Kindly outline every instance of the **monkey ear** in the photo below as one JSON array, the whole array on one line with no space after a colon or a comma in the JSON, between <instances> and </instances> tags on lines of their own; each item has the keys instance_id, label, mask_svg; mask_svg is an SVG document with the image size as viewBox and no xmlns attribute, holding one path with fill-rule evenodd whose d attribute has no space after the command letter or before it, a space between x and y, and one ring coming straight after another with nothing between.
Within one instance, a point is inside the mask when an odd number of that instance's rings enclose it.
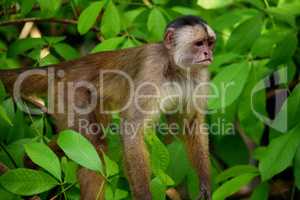
<instances>
[{"instance_id":1,"label":"monkey ear","mask_svg":"<svg viewBox=\"0 0 300 200\"><path fill-rule=\"evenodd\" d=\"M174 38L175 28L168 28L165 33L164 40L164 44L167 49L171 49L172 47L173 42Z\"/></svg>"}]
</instances>

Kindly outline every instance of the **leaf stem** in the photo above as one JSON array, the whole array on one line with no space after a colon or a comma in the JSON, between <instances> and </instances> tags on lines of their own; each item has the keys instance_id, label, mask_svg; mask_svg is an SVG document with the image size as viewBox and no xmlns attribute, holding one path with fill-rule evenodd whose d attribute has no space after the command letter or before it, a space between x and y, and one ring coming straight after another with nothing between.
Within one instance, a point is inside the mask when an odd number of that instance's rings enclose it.
<instances>
[{"instance_id":1,"label":"leaf stem","mask_svg":"<svg viewBox=\"0 0 300 200\"><path fill-rule=\"evenodd\" d=\"M76 184L78 183L76 182L72 184L67 187L62 189L62 191L61 191L57 194L54 196L50 198L50 200L54 200L58 198L57 197L61 194L64 193L71 188Z\"/></svg>"}]
</instances>

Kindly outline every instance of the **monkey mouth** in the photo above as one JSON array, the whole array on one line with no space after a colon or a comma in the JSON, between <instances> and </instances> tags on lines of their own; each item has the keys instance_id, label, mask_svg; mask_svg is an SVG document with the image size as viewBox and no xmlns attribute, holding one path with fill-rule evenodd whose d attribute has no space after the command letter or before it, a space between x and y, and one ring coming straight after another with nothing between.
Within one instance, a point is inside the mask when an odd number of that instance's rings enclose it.
<instances>
[{"instance_id":1,"label":"monkey mouth","mask_svg":"<svg viewBox=\"0 0 300 200\"><path fill-rule=\"evenodd\" d=\"M199 60L201 61L196 61L196 64L211 64L212 63L212 59L210 58L206 58L208 59Z\"/></svg>"}]
</instances>

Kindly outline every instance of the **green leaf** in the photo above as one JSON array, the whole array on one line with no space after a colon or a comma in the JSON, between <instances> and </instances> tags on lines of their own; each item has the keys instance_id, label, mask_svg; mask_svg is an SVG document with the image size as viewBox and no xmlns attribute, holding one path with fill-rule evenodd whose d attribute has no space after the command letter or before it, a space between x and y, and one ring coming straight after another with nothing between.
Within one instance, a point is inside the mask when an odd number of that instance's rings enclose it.
<instances>
[{"instance_id":1,"label":"green leaf","mask_svg":"<svg viewBox=\"0 0 300 200\"><path fill-rule=\"evenodd\" d=\"M137 44L133 42L135 41L131 40L133 39L127 38L122 46L122 48L129 48L137 46L135 45Z\"/></svg>"},{"instance_id":2,"label":"green leaf","mask_svg":"<svg viewBox=\"0 0 300 200\"><path fill-rule=\"evenodd\" d=\"M116 162L115 162L108 157L104 152L103 155L105 166L106 177L110 177L115 175L119 173L119 167Z\"/></svg>"},{"instance_id":3,"label":"green leaf","mask_svg":"<svg viewBox=\"0 0 300 200\"><path fill-rule=\"evenodd\" d=\"M241 165L247 164L249 161L249 153L247 148L240 136L240 135L235 133L234 130L233 122L231 121L225 121L229 119L220 118L216 118L218 119L213 122L216 123L220 124L222 120L222 124L221 126L227 127L226 130L219 130L219 132L215 132L214 134L219 136L219 139L214 141L214 150L220 159L228 166ZM222 113L221 117L225 113L232 112L235 114L234 110L226 110ZM224 149L224 144L226 144L226 146Z\"/></svg>"},{"instance_id":4,"label":"green leaf","mask_svg":"<svg viewBox=\"0 0 300 200\"><path fill-rule=\"evenodd\" d=\"M55 44L54 47L55 51L66 60L71 60L79 57L79 53L74 48L68 44L64 43L58 43L60 44Z\"/></svg>"},{"instance_id":5,"label":"green leaf","mask_svg":"<svg viewBox=\"0 0 300 200\"><path fill-rule=\"evenodd\" d=\"M147 134L146 136L146 140L147 142L150 146L150 154L151 166L154 173L158 172L160 168L162 171L166 170L169 165L170 160L169 153L166 147L165 146L159 139L155 134Z\"/></svg>"},{"instance_id":6,"label":"green leaf","mask_svg":"<svg viewBox=\"0 0 300 200\"><path fill-rule=\"evenodd\" d=\"M105 38L110 38L115 36L120 32L121 28L121 22L118 9L116 7L112 0L110 0L106 8L102 19L101 30L101 31Z\"/></svg>"},{"instance_id":7,"label":"green leaf","mask_svg":"<svg viewBox=\"0 0 300 200\"><path fill-rule=\"evenodd\" d=\"M2 187L0 187L0 195L2 199L7 200L22 200L24 199L20 197L22 196L18 196L6 190Z\"/></svg>"},{"instance_id":8,"label":"green leaf","mask_svg":"<svg viewBox=\"0 0 300 200\"><path fill-rule=\"evenodd\" d=\"M297 46L297 41L298 43L297 37L295 33L289 33L280 41L278 43L272 55L272 57L269 63L268 62L268 66L273 67L275 67L279 65L284 64L290 61L291 61L292 57L294 54L296 50Z\"/></svg>"},{"instance_id":9,"label":"green leaf","mask_svg":"<svg viewBox=\"0 0 300 200\"><path fill-rule=\"evenodd\" d=\"M13 126L13 123L12 122L6 113L6 112L2 106L0 104L0 117L11 126Z\"/></svg>"},{"instance_id":10,"label":"green leaf","mask_svg":"<svg viewBox=\"0 0 300 200\"><path fill-rule=\"evenodd\" d=\"M267 67L264 67L264 63L261 63L256 66L253 66L246 84L241 95L239 99L238 108L238 116L240 123L241 128L244 130L245 134L251 138L256 144L260 144L264 129L264 125L262 121L258 120L254 112L258 113L265 116L267 115L266 106L266 94L265 90L261 90L253 93L254 88L260 80L266 76L269 71Z\"/></svg>"},{"instance_id":11,"label":"green leaf","mask_svg":"<svg viewBox=\"0 0 300 200\"><path fill-rule=\"evenodd\" d=\"M40 66L46 66L54 64L58 64L60 61L54 56L50 54L48 54L48 55L40 60L39 63Z\"/></svg>"},{"instance_id":12,"label":"green leaf","mask_svg":"<svg viewBox=\"0 0 300 200\"><path fill-rule=\"evenodd\" d=\"M296 2L290 3L281 4L280 6L276 7L271 7L267 8L267 11L269 11L282 14L285 15L300 15L300 2L294 1Z\"/></svg>"},{"instance_id":13,"label":"green leaf","mask_svg":"<svg viewBox=\"0 0 300 200\"><path fill-rule=\"evenodd\" d=\"M299 190L300 188L300 146L298 146L295 156L294 165L294 170L295 184Z\"/></svg>"},{"instance_id":14,"label":"green leaf","mask_svg":"<svg viewBox=\"0 0 300 200\"><path fill-rule=\"evenodd\" d=\"M260 158L259 166L259 170L263 181L267 180L271 178L275 175L279 173L291 165L293 159L300 142L299 132L300 130L300 125L297 125L297 126L287 133L283 135L272 140L271 142L264 153Z\"/></svg>"},{"instance_id":15,"label":"green leaf","mask_svg":"<svg viewBox=\"0 0 300 200\"><path fill-rule=\"evenodd\" d=\"M48 36L44 36L43 38L47 43L50 47L51 46L61 42L65 40L67 38L64 36L50 36L52 37Z\"/></svg>"},{"instance_id":16,"label":"green leaf","mask_svg":"<svg viewBox=\"0 0 300 200\"><path fill-rule=\"evenodd\" d=\"M184 145L178 140L176 140L167 147L169 152L170 157L170 161L169 166L167 170L167 174L174 180L175 184L176 185L183 181L183 180L188 173L188 172L190 169L190 165L186 151Z\"/></svg>"},{"instance_id":17,"label":"green leaf","mask_svg":"<svg viewBox=\"0 0 300 200\"><path fill-rule=\"evenodd\" d=\"M145 7L138 7L138 8L131 10L128 11L124 13L124 19L122 19L124 27L126 28L130 28L134 26L135 25L135 21L141 14L142 13L147 10Z\"/></svg>"},{"instance_id":18,"label":"green leaf","mask_svg":"<svg viewBox=\"0 0 300 200\"><path fill-rule=\"evenodd\" d=\"M86 33L92 28L95 23L100 12L103 7L103 2L98 1L92 3L86 8L83 11L80 15L79 17L78 24L77 28L79 33L82 35Z\"/></svg>"},{"instance_id":19,"label":"green leaf","mask_svg":"<svg viewBox=\"0 0 300 200\"><path fill-rule=\"evenodd\" d=\"M64 181L68 183L76 183L77 179L77 173L78 165L74 162L69 160L68 161L66 157L62 157L61 162L62 169L64 174Z\"/></svg>"},{"instance_id":20,"label":"green leaf","mask_svg":"<svg viewBox=\"0 0 300 200\"><path fill-rule=\"evenodd\" d=\"M175 184L171 177L166 174L165 172L160 169L157 174L157 177L159 177L162 183L166 186L171 186Z\"/></svg>"},{"instance_id":21,"label":"green leaf","mask_svg":"<svg viewBox=\"0 0 300 200\"><path fill-rule=\"evenodd\" d=\"M91 52L92 53L100 52L104 51L108 51L117 49L121 44L122 43L125 41L125 37L114 37L116 38L112 38L105 40L96 46Z\"/></svg>"},{"instance_id":22,"label":"green leaf","mask_svg":"<svg viewBox=\"0 0 300 200\"><path fill-rule=\"evenodd\" d=\"M29 196L41 193L49 190L58 185L58 182L53 178L47 174L43 172L29 169L19 168L18 169L10 170L0 177L0 184L7 190L15 194Z\"/></svg>"},{"instance_id":23,"label":"green leaf","mask_svg":"<svg viewBox=\"0 0 300 200\"><path fill-rule=\"evenodd\" d=\"M246 52L251 48L253 44L257 39L260 36L263 23L261 17L254 17L247 20L234 29L234 30L231 34L226 46L227 50L231 51L242 52Z\"/></svg>"},{"instance_id":24,"label":"green leaf","mask_svg":"<svg viewBox=\"0 0 300 200\"><path fill-rule=\"evenodd\" d=\"M55 153L46 145L42 143L33 143L29 144L24 144L25 150L25 151L31 160L36 164L44 169L50 173L59 180L61 181L61 169L59 160Z\"/></svg>"},{"instance_id":25,"label":"green leaf","mask_svg":"<svg viewBox=\"0 0 300 200\"><path fill-rule=\"evenodd\" d=\"M1 80L0 81L0 102L2 102L5 98L7 95L4 84L3 84Z\"/></svg>"},{"instance_id":26,"label":"green leaf","mask_svg":"<svg viewBox=\"0 0 300 200\"><path fill-rule=\"evenodd\" d=\"M165 200L165 193L166 187L161 181L158 177L157 177L153 179L150 184L150 188L152 195L152 199L155 200Z\"/></svg>"},{"instance_id":27,"label":"green leaf","mask_svg":"<svg viewBox=\"0 0 300 200\"><path fill-rule=\"evenodd\" d=\"M259 160L263 157L264 157L267 152L267 147L263 146L259 147L258 147L254 150L253 154L253 158L257 160Z\"/></svg>"},{"instance_id":28,"label":"green leaf","mask_svg":"<svg viewBox=\"0 0 300 200\"><path fill-rule=\"evenodd\" d=\"M234 61L241 60L239 59L244 58L241 55L231 52L227 53L222 53L218 54L214 57L214 61L213 62L209 67L211 71L215 71L220 72L218 71L223 68L221 68L222 65L226 65L234 63Z\"/></svg>"},{"instance_id":29,"label":"green leaf","mask_svg":"<svg viewBox=\"0 0 300 200\"><path fill-rule=\"evenodd\" d=\"M154 0L152 1L156 4L160 4L163 5L168 3L170 0Z\"/></svg>"},{"instance_id":30,"label":"green leaf","mask_svg":"<svg viewBox=\"0 0 300 200\"><path fill-rule=\"evenodd\" d=\"M21 14L22 16L26 16L32 9L34 5L36 2L36 0L27 0L25 1L21 1Z\"/></svg>"},{"instance_id":31,"label":"green leaf","mask_svg":"<svg viewBox=\"0 0 300 200\"><path fill-rule=\"evenodd\" d=\"M112 188L113 187L109 184L105 184L105 188L104 199L111 200L112 199L113 200L114 198L114 194Z\"/></svg>"},{"instance_id":32,"label":"green leaf","mask_svg":"<svg viewBox=\"0 0 300 200\"><path fill-rule=\"evenodd\" d=\"M166 25L166 21L163 15L159 9L157 8L153 8L150 12L147 23L147 27L150 33L153 40L156 41L160 41L162 40Z\"/></svg>"},{"instance_id":33,"label":"green leaf","mask_svg":"<svg viewBox=\"0 0 300 200\"><path fill-rule=\"evenodd\" d=\"M65 153L68 157L77 163L89 169L100 172L103 174L103 170L101 161L97 153L97 152L91 143L84 137L81 134L71 130L65 130L60 133L57 141L59 146Z\"/></svg>"},{"instance_id":34,"label":"green leaf","mask_svg":"<svg viewBox=\"0 0 300 200\"><path fill-rule=\"evenodd\" d=\"M233 3L233 0L213 0L215 1L209 0L198 0L197 3L200 6L206 9L214 9L224 7Z\"/></svg>"},{"instance_id":35,"label":"green leaf","mask_svg":"<svg viewBox=\"0 0 300 200\"><path fill-rule=\"evenodd\" d=\"M25 38L27 39L23 39L17 40L9 46L8 53L8 55L13 57L23 53L31 49L36 48L42 48L47 43L41 38Z\"/></svg>"},{"instance_id":36,"label":"green leaf","mask_svg":"<svg viewBox=\"0 0 300 200\"><path fill-rule=\"evenodd\" d=\"M222 200L228 197L238 191L239 191L239 189L248 184L254 177L258 175L257 173L248 173L241 175L234 178L226 182L214 191L212 199L215 200Z\"/></svg>"},{"instance_id":37,"label":"green leaf","mask_svg":"<svg viewBox=\"0 0 300 200\"><path fill-rule=\"evenodd\" d=\"M287 99L282 106L279 112L276 116L272 124L275 126L273 127L281 127L286 125L287 122L287 125L288 129L291 129L299 123L299 121L297 117L300 115L300 85L297 85L293 90L289 97Z\"/></svg>"},{"instance_id":38,"label":"green leaf","mask_svg":"<svg viewBox=\"0 0 300 200\"><path fill-rule=\"evenodd\" d=\"M43 136L44 128L44 122L43 118L39 118L39 119L33 121L32 125L31 123L31 128L40 136L42 137Z\"/></svg>"},{"instance_id":39,"label":"green leaf","mask_svg":"<svg viewBox=\"0 0 300 200\"><path fill-rule=\"evenodd\" d=\"M186 7L180 6L175 6L170 9L172 10L179 13L183 15L196 15L196 16L200 14L202 12L199 9L195 8Z\"/></svg>"},{"instance_id":40,"label":"green leaf","mask_svg":"<svg viewBox=\"0 0 300 200\"><path fill-rule=\"evenodd\" d=\"M272 37L269 35L264 35L260 37L259 37L255 42L252 47L251 52L254 57L267 57L271 56L271 54L273 47L276 42L273 37Z\"/></svg>"},{"instance_id":41,"label":"green leaf","mask_svg":"<svg viewBox=\"0 0 300 200\"><path fill-rule=\"evenodd\" d=\"M211 94L213 98L209 98L208 105L209 109L215 109L224 108L233 103L240 95L241 94L246 82L251 68L250 67L247 62L243 62L241 63L233 64L226 67L215 76L212 82L213 87L210 89L213 89L212 94Z\"/></svg>"},{"instance_id":42,"label":"green leaf","mask_svg":"<svg viewBox=\"0 0 300 200\"><path fill-rule=\"evenodd\" d=\"M57 10L60 8L61 4L61 0L37 0L41 8L42 13L46 16L49 17L54 16Z\"/></svg>"},{"instance_id":43,"label":"green leaf","mask_svg":"<svg viewBox=\"0 0 300 200\"><path fill-rule=\"evenodd\" d=\"M235 9L237 10L233 10L230 12L223 12L225 13L221 15L216 17L211 23L211 25L215 30L222 31L227 29L232 28L250 18L257 16L258 13L257 10L251 9Z\"/></svg>"},{"instance_id":44,"label":"green leaf","mask_svg":"<svg viewBox=\"0 0 300 200\"><path fill-rule=\"evenodd\" d=\"M187 188L189 196L191 200L197 200L199 196L200 192L200 185L198 176L195 170L191 169L191 171L190 169L187 175Z\"/></svg>"},{"instance_id":45,"label":"green leaf","mask_svg":"<svg viewBox=\"0 0 300 200\"><path fill-rule=\"evenodd\" d=\"M255 189L252 194L250 198L250 200L266 200L268 199L268 195L269 191L268 183L264 182L264 183L259 184Z\"/></svg>"},{"instance_id":46,"label":"green leaf","mask_svg":"<svg viewBox=\"0 0 300 200\"><path fill-rule=\"evenodd\" d=\"M114 200L119 200L127 198L128 194L128 193L126 190L122 190L117 188L114 195Z\"/></svg>"},{"instance_id":47,"label":"green leaf","mask_svg":"<svg viewBox=\"0 0 300 200\"><path fill-rule=\"evenodd\" d=\"M258 169L256 167L249 165L239 165L232 167L228 169L227 169L221 173L217 176L216 181L218 183L225 181L230 178L232 178L243 174L250 173L254 173L258 172Z\"/></svg>"}]
</instances>

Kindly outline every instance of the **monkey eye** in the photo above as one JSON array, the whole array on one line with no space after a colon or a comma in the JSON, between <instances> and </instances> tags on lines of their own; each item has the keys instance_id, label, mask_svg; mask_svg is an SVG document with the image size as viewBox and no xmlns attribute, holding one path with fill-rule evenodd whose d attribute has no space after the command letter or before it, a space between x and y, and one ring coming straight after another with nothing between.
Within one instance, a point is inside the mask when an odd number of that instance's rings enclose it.
<instances>
[{"instance_id":1,"label":"monkey eye","mask_svg":"<svg viewBox=\"0 0 300 200\"><path fill-rule=\"evenodd\" d=\"M214 41L210 40L208 42L208 46L213 46L214 45Z\"/></svg>"},{"instance_id":2,"label":"monkey eye","mask_svg":"<svg viewBox=\"0 0 300 200\"><path fill-rule=\"evenodd\" d=\"M202 41L197 41L195 44L195 46L200 47L204 45L204 42Z\"/></svg>"}]
</instances>

